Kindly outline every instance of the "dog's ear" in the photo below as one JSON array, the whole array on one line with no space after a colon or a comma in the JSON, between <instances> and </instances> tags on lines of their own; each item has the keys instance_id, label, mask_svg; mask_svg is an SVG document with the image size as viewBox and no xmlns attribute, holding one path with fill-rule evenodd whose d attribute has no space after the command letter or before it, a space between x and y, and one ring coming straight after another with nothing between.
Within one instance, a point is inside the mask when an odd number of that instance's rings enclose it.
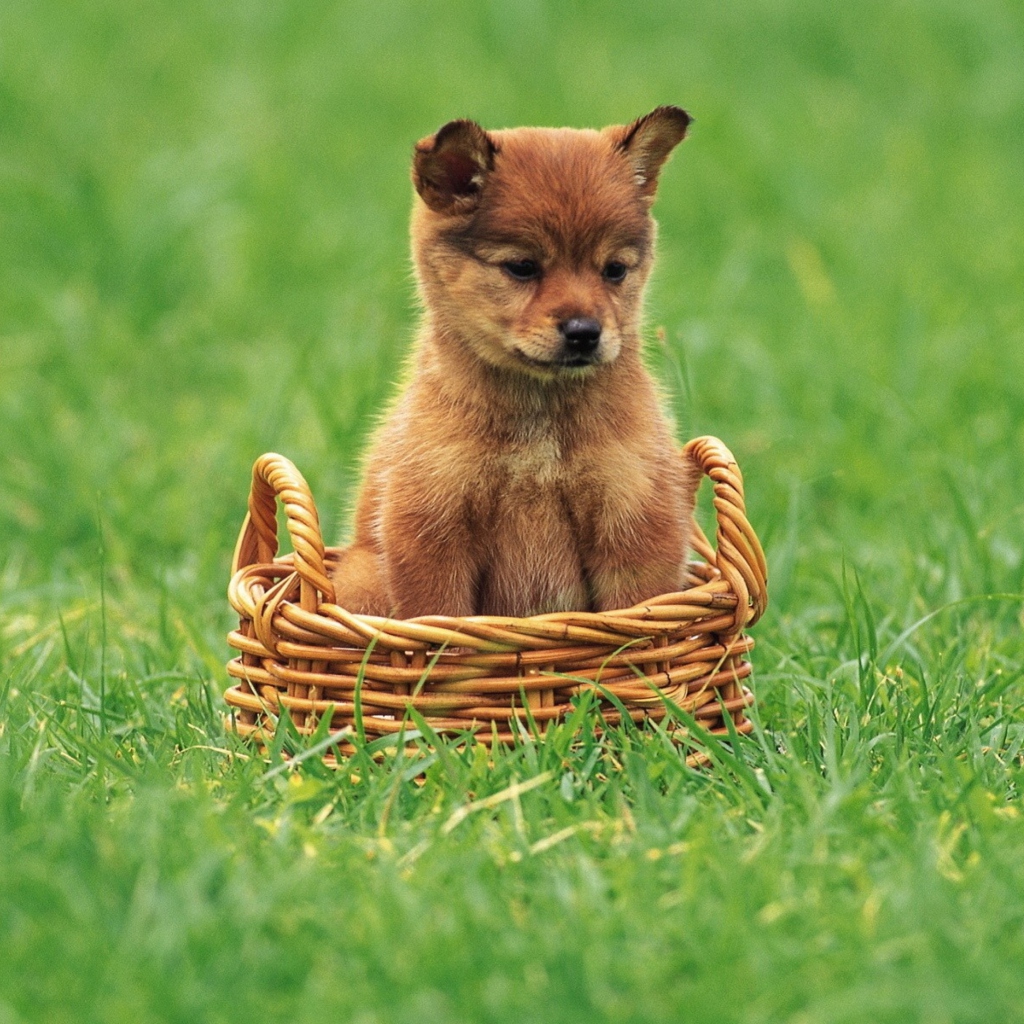
<instances>
[{"instance_id":1,"label":"dog's ear","mask_svg":"<svg viewBox=\"0 0 1024 1024\"><path fill-rule=\"evenodd\" d=\"M469 213L477 206L485 177L493 169L496 147L490 136L475 122L468 120L454 120L444 125L437 133L418 142L415 148L412 172L413 182L417 192L428 206L436 212L451 214Z\"/></svg>"},{"instance_id":2,"label":"dog's ear","mask_svg":"<svg viewBox=\"0 0 1024 1024\"><path fill-rule=\"evenodd\" d=\"M645 197L653 199L656 190L659 171L676 145L684 139L692 119L687 112L676 106L661 106L627 126L609 129L618 136L617 147L626 156L633 168L636 181Z\"/></svg>"}]
</instances>

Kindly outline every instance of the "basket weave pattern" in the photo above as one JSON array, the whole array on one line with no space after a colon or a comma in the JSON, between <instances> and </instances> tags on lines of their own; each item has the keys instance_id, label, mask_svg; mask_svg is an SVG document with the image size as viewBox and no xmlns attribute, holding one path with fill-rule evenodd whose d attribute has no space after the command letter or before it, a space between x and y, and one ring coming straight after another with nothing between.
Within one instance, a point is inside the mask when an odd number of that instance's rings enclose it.
<instances>
[{"instance_id":1,"label":"basket weave pattern","mask_svg":"<svg viewBox=\"0 0 1024 1024\"><path fill-rule=\"evenodd\" d=\"M693 548L705 561L689 563L686 590L656 597L628 609L605 612L562 612L522 618L426 616L408 621L353 614L336 604L330 572L341 549L324 547L314 500L304 479L288 458L267 453L255 462L249 508L235 551L228 597L241 622L227 640L239 654L226 667L235 682L225 694L237 732L266 742L273 733L274 716L288 712L300 733L311 733L325 714L330 714L332 731L353 725L358 712L368 740L408 728L406 708L414 707L438 733L475 733L481 741L513 742L532 720L539 728L571 711L573 696L596 688L605 721L615 723L623 717L611 694L633 720L664 718L667 697L713 733L727 732L726 715L739 733L752 727L744 712L754 699L742 682L751 672L746 657L754 642L742 632L762 615L767 603L766 566L761 546L746 517L742 477L730 451L715 437L691 440L682 450L713 482L717 529L715 550L695 523ZM284 505L293 553L278 557L276 500Z\"/></svg>"}]
</instances>

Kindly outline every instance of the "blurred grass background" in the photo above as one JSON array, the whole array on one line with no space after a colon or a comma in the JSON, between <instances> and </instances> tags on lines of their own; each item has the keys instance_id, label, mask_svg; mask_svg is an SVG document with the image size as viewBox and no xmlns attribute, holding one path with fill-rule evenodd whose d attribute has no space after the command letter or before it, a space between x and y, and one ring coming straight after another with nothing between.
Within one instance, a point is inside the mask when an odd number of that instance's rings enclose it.
<instances>
[{"instance_id":1,"label":"blurred grass background","mask_svg":"<svg viewBox=\"0 0 1024 1024\"><path fill-rule=\"evenodd\" d=\"M0 795L0 940L10 955L0 974L0 1020L300 1019L332 1006L359 1020L680 1020L687 1004L709 1020L1023 1020L1024 900L1019 817L1024 489L1024 11L1013 0L864 0L844 5L754 0L734 4L482 2L4 2L0 14ZM456 115L489 125L623 123L666 101L687 107L697 124L663 176L657 207L661 255L649 302L651 348L684 436L713 432L733 447L747 478L750 516L768 547L773 607L757 631L758 696L771 740L745 754L769 789L696 779L637 739L650 765L594 780L563 750L587 800L525 808L530 829L597 814L609 829L560 843L557 864L508 858L525 847L518 817L500 817L461 844L438 839L434 866L418 875L396 865L438 822L430 814L530 767L516 759L489 772L471 759L418 792L399 766L363 770L380 792L313 775L303 799L250 764L186 747L227 745L216 716L229 618L223 590L255 456L272 449L292 457L312 484L330 540L341 532L364 438L395 380L415 322L406 245L411 144ZM678 871L659 859L672 844L691 843ZM938 608L947 609L906 640L903 631Z\"/></svg>"}]
</instances>

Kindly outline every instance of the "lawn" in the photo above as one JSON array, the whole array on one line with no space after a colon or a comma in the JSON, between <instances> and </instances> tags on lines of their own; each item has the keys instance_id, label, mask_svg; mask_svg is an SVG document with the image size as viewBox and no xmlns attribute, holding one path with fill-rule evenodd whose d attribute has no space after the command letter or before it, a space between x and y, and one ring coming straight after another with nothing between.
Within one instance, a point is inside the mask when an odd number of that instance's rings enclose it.
<instances>
[{"instance_id":1,"label":"lawn","mask_svg":"<svg viewBox=\"0 0 1024 1024\"><path fill-rule=\"evenodd\" d=\"M5 0L0 19L0 1022L295 1022L702 1021L777 1024L1024 1022L1024 8L1014 0L907 0L596 3L227 2ZM550 736L499 755L444 749L421 776L407 758L358 756L342 771L265 762L223 728L227 572L255 457L271 449L288 454L310 480L330 540L342 535L365 438L396 380L416 321L407 257L410 146L452 116L473 116L486 126L623 123L666 101L688 107L697 122L661 179L659 265L649 296L649 348L683 437L712 432L730 444L746 474L749 514L768 551L771 608L755 629L756 732L696 772L654 731Z\"/></svg>"}]
</instances>

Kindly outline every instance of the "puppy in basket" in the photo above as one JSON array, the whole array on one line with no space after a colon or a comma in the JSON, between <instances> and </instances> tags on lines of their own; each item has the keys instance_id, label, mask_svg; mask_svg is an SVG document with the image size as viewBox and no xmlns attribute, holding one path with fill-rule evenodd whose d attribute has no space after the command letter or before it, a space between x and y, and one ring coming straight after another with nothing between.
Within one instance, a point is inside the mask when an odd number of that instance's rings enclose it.
<instances>
[{"instance_id":1,"label":"puppy in basket","mask_svg":"<svg viewBox=\"0 0 1024 1024\"><path fill-rule=\"evenodd\" d=\"M411 227L412 249L423 314L410 375L372 441L355 513L354 538L333 570L338 602L349 611L397 617L490 615L521 616L553 611L618 609L682 587L698 473L681 458L641 354L642 295L652 266L656 226L650 214L662 165L686 133L691 118L678 107L662 106L627 126L590 130L526 128L488 132L470 120L454 120L415 146L412 174L416 195Z\"/></svg>"}]
</instances>

